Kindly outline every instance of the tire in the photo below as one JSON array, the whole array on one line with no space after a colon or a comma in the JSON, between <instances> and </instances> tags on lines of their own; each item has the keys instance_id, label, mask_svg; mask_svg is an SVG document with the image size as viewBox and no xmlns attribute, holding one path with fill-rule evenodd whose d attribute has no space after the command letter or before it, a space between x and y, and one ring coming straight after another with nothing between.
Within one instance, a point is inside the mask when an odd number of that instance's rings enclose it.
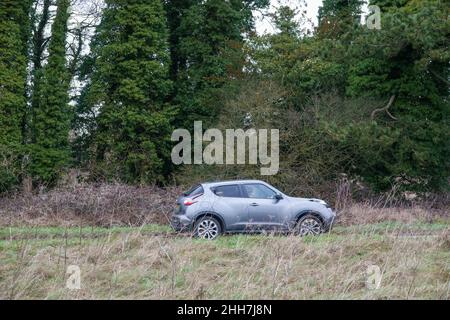
<instances>
[{"instance_id":1,"label":"tire","mask_svg":"<svg viewBox=\"0 0 450 320\"><path fill-rule=\"evenodd\" d=\"M195 230L195 237L207 240L214 240L221 235L222 231L222 229L221 225L217 219L213 217L209 216L206 216L201 218L196 222L194 230Z\"/></svg>"},{"instance_id":2,"label":"tire","mask_svg":"<svg viewBox=\"0 0 450 320\"><path fill-rule=\"evenodd\" d=\"M306 214L306 215L300 218L296 226L295 230L295 234L300 236L302 237L310 235L315 236L322 234L325 230L323 222L316 216L312 214Z\"/></svg>"}]
</instances>

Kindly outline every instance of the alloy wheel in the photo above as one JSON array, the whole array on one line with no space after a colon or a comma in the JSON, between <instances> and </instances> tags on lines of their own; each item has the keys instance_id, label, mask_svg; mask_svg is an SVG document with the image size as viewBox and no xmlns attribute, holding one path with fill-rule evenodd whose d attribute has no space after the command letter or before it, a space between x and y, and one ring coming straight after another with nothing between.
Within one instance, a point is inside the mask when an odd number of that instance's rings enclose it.
<instances>
[{"instance_id":1,"label":"alloy wheel","mask_svg":"<svg viewBox=\"0 0 450 320\"><path fill-rule=\"evenodd\" d=\"M318 235L322 233L322 226L320 222L317 219L313 218L307 218L302 221L301 222L299 228L299 235L303 237L303 236L312 235Z\"/></svg>"},{"instance_id":2,"label":"alloy wheel","mask_svg":"<svg viewBox=\"0 0 450 320\"><path fill-rule=\"evenodd\" d=\"M218 226L217 222L211 219L205 219L201 220L197 227L197 236L200 238L208 240L214 240L220 233L220 226Z\"/></svg>"}]
</instances>

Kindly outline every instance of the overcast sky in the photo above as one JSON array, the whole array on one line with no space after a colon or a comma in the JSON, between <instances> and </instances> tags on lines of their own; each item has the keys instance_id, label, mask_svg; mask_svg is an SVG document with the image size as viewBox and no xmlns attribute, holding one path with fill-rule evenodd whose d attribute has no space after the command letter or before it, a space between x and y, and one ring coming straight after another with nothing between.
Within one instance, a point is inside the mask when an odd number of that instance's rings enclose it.
<instances>
[{"instance_id":1,"label":"overcast sky","mask_svg":"<svg viewBox=\"0 0 450 320\"><path fill-rule=\"evenodd\" d=\"M311 28L313 25L317 25L317 21L318 9L322 4L322 0L271 0L271 9L272 13L279 5L287 5L294 9L301 11L306 10L306 16L309 21L308 22L304 21L302 26ZM274 32L274 29L270 22L268 18L262 19L261 14L255 13L257 20L257 30L259 34L270 33Z\"/></svg>"},{"instance_id":2,"label":"overcast sky","mask_svg":"<svg viewBox=\"0 0 450 320\"><path fill-rule=\"evenodd\" d=\"M298 17L298 22L299 20L301 28L306 28L312 30L314 26L318 26L318 9L322 6L323 0L271 0L271 6L270 11L274 12L278 6L283 5L287 5L299 12L306 11L305 18ZM275 31L273 27L270 22L269 18L263 18L261 14L256 12L255 14L256 20L256 27L258 34L271 33ZM362 22L366 21L365 20L364 14L368 14L368 1L364 1L362 8L363 15Z\"/></svg>"}]
</instances>

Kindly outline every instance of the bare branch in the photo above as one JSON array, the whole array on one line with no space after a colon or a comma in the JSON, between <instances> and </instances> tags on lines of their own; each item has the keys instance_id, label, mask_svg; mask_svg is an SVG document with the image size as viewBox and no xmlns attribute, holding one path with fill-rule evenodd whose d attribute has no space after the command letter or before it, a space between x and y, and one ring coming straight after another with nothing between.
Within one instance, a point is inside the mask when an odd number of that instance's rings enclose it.
<instances>
[{"instance_id":1,"label":"bare branch","mask_svg":"<svg viewBox=\"0 0 450 320\"><path fill-rule=\"evenodd\" d=\"M433 70L431 69L428 70L437 78L445 83L449 86L450 86L450 82Z\"/></svg>"},{"instance_id":2,"label":"bare branch","mask_svg":"<svg viewBox=\"0 0 450 320\"><path fill-rule=\"evenodd\" d=\"M377 109L374 110L371 115L371 119L374 120L377 113L382 112L386 112L390 118L394 120L399 120L391 114L389 110L390 108L393 104L396 98L396 95L392 95L388 103L385 107Z\"/></svg>"}]
</instances>

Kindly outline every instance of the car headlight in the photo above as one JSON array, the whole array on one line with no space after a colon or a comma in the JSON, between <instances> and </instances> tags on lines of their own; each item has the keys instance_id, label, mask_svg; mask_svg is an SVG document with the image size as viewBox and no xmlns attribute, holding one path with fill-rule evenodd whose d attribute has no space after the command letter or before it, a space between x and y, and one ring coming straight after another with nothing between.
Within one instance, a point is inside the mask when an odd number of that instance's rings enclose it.
<instances>
[{"instance_id":1,"label":"car headlight","mask_svg":"<svg viewBox=\"0 0 450 320\"><path fill-rule=\"evenodd\" d=\"M329 205L326 201L322 200L320 200L317 202L325 206L326 208L330 209L332 208L330 204Z\"/></svg>"},{"instance_id":2,"label":"car headlight","mask_svg":"<svg viewBox=\"0 0 450 320\"><path fill-rule=\"evenodd\" d=\"M315 199L310 199L311 202L315 202L325 206L328 207L330 207L327 202L323 201L325 200Z\"/></svg>"}]
</instances>

